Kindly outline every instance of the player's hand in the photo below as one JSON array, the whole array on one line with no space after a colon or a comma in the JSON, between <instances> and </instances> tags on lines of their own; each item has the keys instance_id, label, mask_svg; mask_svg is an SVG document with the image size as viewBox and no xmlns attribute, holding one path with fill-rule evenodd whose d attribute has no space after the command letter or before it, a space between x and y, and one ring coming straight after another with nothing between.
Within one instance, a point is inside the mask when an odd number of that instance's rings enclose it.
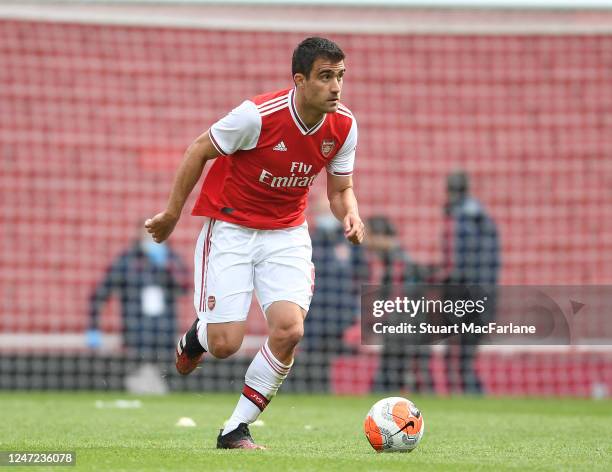
<instances>
[{"instance_id":1,"label":"player's hand","mask_svg":"<svg viewBox=\"0 0 612 472\"><path fill-rule=\"evenodd\" d=\"M344 234L347 240L354 244L361 244L364 238L365 232L365 228L364 224L358 215L352 213L348 213L343 220Z\"/></svg>"},{"instance_id":2,"label":"player's hand","mask_svg":"<svg viewBox=\"0 0 612 472\"><path fill-rule=\"evenodd\" d=\"M174 229L178 221L178 218L166 212L163 212L156 215L152 218L145 221L145 227L152 237L155 242L160 243L166 240L170 235Z\"/></svg>"}]
</instances>

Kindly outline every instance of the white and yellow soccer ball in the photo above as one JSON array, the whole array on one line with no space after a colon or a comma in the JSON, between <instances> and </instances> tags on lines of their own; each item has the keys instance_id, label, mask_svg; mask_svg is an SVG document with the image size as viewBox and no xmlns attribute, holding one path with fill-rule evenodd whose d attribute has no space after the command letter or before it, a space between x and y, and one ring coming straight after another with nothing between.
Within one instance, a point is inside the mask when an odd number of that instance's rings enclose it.
<instances>
[{"instance_id":1,"label":"white and yellow soccer ball","mask_svg":"<svg viewBox=\"0 0 612 472\"><path fill-rule=\"evenodd\" d=\"M420 411L410 400L400 397L389 397L376 402L369 411L364 422L364 429L366 437L372 447L378 452L410 452L415 449L421 440L424 432L424 420Z\"/></svg>"}]
</instances>

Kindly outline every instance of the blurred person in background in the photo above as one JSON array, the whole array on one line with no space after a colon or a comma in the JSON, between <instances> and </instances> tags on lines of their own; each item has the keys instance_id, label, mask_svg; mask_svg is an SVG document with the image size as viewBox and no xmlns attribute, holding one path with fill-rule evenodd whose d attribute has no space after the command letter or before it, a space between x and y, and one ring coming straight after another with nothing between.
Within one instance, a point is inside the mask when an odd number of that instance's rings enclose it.
<instances>
[{"instance_id":1,"label":"blurred person in background","mask_svg":"<svg viewBox=\"0 0 612 472\"><path fill-rule=\"evenodd\" d=\"M176 308L177 298L188 291L190 284L190 275L180 257L166 244L157 244L139 222L138 235L134 242L114 260L90 297L89 328L87 332L87 343L90 348L97 348L101 346L100 313L106 303L114 294L120 300L122 324L122 341L129 354L135 354L147 367L147 372L152 372L152 363L158 359L164 359L174 351L173 339L177 331L177 317Z\"/></svg>"},{"instance_id":2,"label":"blurred person in background","mask_svg":"<svg viewBox=\"0 0 612 472\"><path fill-rule=\"evenodd\" d=\"M462 169L448 174L446 184L447 197L444 207L443 262L429 281L445 285L445 299L474 299L488 296L487 309L476 321L483 324L493 321L495 313L496 289L500 267L500 247L497 227L495 221L490 217L482 204L470 194L469 177ZM474 366L475 357L480 336L476 334L464 333L451 338L446 354L446 364L450 391L478 394L483 393L483 388ZM453 361L458 360L458 372ZM472 286L471 290L463 287Z\"/></svg>"},{"instance_id":3,"label":"blurred person in background","mask_svg":"<svg viewBox=\"0 0 612 472\"><path fill-rule=\"evenodd\" d=\"M351 244L345 239L343 225L331 214L327 197L323 195L314 201L313 207L314 221L314 230L311 235L313 251L312 260L317 269L314 292L309 311L304 324L304 337L301 345L305 350L325 354L339 353L343 350L342 337L343 331L355 321L359 313L360 284L367 282L368 269L363 246Z\"/></svg>"},{"instance_id":4,"label":"blurred person in background","mask_svg":"<svg viewBox=\"0 0 612 472\"><path fill-rule=\"evenodd\" d=\"M424 282L430 274L430 268L416 263L401 246L395 227L388 217L376 214L367 220L368 233L367 248L381 262L382 274L379 280L371 281L380 287L376 298L382 300L391 300L398 296L402 297L407 296L417 299L422 296L420 284ZM403 336L384 335L383 340L383 349L373 388L376 392L398 391L403 389L425 393L433 391L433 384L429 370L430 350L429 345L420 345L413 342L414 338ZM394 315L403 318L404 314Z\"/></svg>"}]
</instances>

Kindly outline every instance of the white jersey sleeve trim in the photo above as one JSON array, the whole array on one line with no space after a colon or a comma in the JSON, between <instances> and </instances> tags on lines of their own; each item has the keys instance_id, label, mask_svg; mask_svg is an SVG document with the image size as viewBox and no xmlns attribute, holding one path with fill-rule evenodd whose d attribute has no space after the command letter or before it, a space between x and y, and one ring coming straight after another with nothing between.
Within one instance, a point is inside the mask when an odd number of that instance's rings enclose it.
<instances>
[{"instance_id":1,"label":"white jersey sleeve trim","mask_svg":"<svg viewBox=\"0 0 612 472\"><path fill-rule=\"evenodd\" d=\"M351 127L347 137L342 147L333 159L329 163L327 166L327 171L333 175L344 176L351 175L353 172L358 135L358 130L355 118L353 116Z\"/></svg>"},{"instance_id":2,"label":"white jersey sleeve trim","mask_svg":"<svg viewBox=\"0 0 612 472\"><path fill-rule=\"evenodd\" d=\"M260 135L262 123L261 117L256 105L251 100L246 100L220 120L213 124L209 130L209 135L214 146L223 155L230 155L239 150L248 150L256 147Z\"/></svg>"}]
</instances>

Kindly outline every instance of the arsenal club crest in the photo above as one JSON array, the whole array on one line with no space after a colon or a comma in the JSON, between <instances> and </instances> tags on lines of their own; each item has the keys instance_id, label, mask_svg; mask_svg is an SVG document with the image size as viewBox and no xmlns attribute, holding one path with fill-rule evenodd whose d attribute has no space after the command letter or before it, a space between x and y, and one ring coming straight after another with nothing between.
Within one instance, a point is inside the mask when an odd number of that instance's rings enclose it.
<instances>
[{"instance_id":1,"label":"arsenal club crest","mask_svg":"<svg viewBox=\"0 0 612 472\"><path fill-rule=\"evenodd\" d=\"M214 296L210 295L207 300L207 305L209 310L213 310L216 304L216 300Z\"/></svg>"},{"instance_id":2,"label":"arsenal club crest","mask_svg":"<svg viewBox=\"0 0 612 472\"><path fill-rule=\"evenodd\" d=\"M323 139L321 146L321 153L322 153L324 157L328 157L334 148L336 143L334 139Z\"/></svg>"}]
</instances>

